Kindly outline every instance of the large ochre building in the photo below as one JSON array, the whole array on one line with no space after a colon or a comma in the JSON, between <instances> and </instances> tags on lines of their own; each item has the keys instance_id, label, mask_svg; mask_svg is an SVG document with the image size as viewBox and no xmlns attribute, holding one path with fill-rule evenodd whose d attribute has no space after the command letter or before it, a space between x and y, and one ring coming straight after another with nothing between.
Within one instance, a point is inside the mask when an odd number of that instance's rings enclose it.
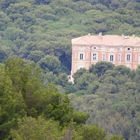
<instances>
[{"instance_id":1,"label":"large ochre building","mask_svg":"<svg viewBox=\"0 0 140 140\"><path fill-rule=\"evenodd\" d=\"M140 38L135 36L135 35L130 36L126 36L122 35L121 36L117 35L102 35L101 33L97 35L92 35L88 34L88 35L72 39L72 64L71 75L73 75L77 70L81 68L85 68L88 69L91 65L96 63L100 61L105 61L113 63L115 65L124 65L132 69L136 69L137 67L140 63Z\"/></svg>"}]
</instances>

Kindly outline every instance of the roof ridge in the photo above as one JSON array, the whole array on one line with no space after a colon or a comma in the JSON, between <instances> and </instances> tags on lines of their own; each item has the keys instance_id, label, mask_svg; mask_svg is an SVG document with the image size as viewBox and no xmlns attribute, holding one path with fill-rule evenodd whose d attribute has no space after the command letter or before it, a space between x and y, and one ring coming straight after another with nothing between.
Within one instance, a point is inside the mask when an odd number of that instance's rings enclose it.
<instances>
[{"instance_id":1,"label":"roof ridge","mask_svg":"<svg viewBox=\"0 0 140 140\"><path fill-rule=\"evenodd\" d=\"M127 46L136 45L140 46L140 37L135 36L133 35L134 36L116 35L109 35L111 34L104 35L100 34L96 35L87 34L89 35L85 35L77 38L72 39L72 43L75 44L84 44L82 45L91 44L96 44L111 45L118 45L123 44Z\"/></svg>"}]
</instances>

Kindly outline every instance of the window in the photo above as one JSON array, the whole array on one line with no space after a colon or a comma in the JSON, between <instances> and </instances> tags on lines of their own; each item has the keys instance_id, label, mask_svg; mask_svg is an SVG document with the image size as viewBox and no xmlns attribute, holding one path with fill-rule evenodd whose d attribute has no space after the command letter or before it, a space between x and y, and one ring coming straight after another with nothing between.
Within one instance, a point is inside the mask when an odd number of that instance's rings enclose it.
<instances>
[{"instance_id":1,"label":"window","mask_svg":"<svg viewBox=\"0 0 140 140\"><path fill-rule=\"evenodd\" d=\"M80 55L80 60L83 60L84 56L81 52Z\"/></svg>"},{"instance_id":2,"label":"window","mask_svg":"<svg viewBox=\"0 0 140 140\"><path fill-rule=\"evenodd\" d=\"M130 54L127 54L127 56L126 60L129 61L131 60L131 58Z\"/></svg>"},{"instance_id":3,"label":"window","mask_svg":"<svg viewBox=\"0 0 140 140\"><path fill-rule=\"evenodd\" d=\"M97 54L93 54L93 60L97 60Z\"/></svg>"},{"instance_id":4,"label":"window","mask_svg":"<svg viewBox=\"0 0 140 140\"><path fill-rule=\"evenodd\" d=\"M113 62L114 60L114 56L112 55L110 55L110 61Z\"/></svg>"},{"instance_id":5,"label":"window","mask_svg":"<svg viewBox=\"0 0 140 140\"><path fill-rule=\"evenodd\" d=\"M130 48L127 48L127 50L130 50Z\"/></svg>"}]
</instances>

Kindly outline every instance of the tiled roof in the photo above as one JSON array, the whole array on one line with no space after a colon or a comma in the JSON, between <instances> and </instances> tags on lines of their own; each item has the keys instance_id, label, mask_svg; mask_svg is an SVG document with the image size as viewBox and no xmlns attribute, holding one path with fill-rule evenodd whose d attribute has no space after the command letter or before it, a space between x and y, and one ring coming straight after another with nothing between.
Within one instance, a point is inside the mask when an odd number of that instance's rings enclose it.
<instances>
[{"instance_id":1,"label":"tiled roof","mask_svg":"<svg viewBox=\"0 0 140 140\"><path fill-rule=\"evenodd\" d=\"M140 47L140 37L137 37L133 35L134 36L115 35L101 35L103 34L95 35L91 35L90 34L80 37L72 39L72 44L79 45L100 45L115 46L136 46Z\"/></svg>"}]
</instances>

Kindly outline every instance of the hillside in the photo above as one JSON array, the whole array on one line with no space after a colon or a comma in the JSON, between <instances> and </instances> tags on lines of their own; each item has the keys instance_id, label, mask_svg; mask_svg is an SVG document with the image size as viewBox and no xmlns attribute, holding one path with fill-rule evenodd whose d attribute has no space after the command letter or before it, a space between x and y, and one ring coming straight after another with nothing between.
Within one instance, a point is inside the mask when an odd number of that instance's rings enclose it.
<instances>
[{"instance_id":1,"label":"hillside","mask_svg":"<svg viewBox=\"0 0 140 140\"><path fill-rule=\"evenodd\" d=\"M69 94L69 96L71 103L75 109L88 113L90 117L88 119L86 123L89 124L97 124L104 128L109 133L118 134L123 135L126 140L139 140L140 136L140 124L140 102L139 104L140 98L140 67L138 67L136 71L133 71L128 68L124 66L114 66L113 64L106 62L98 62L97 64L92 66L89 70L81 69L74 74L75 84L74 83L75 90L73 94Z\"/></svg>"},{"instance_id":2,"label":"hillside","mask_svg":"<svg viewBox=\"0 0 140 140\"><path fill-rule=\"evenodd\" d=\"M135 35L140 36L140 0L0 0L0 139L5 140L24 140L22 139L37 140L39 139L44 140L94 140L140 140L140 67L133 71L126 67L122 66L115 67L112 63L101 62L91 66L90 70L80 69L74 76L75 80L75 84L69 83L68 78L71 68L71 39L80 36L90 33L97 34L101 32L104 34Z\"/></svg>"},{"instance_id":3,"label":"hillside","mask_svg":"<svg viewBox=\"0 0 140 140\"><path fill-rule=\"evenodd\" d=\"M103 0L23 0L0 0L0 45L1 43L0 52L1 56L0 61L2 61L10 55L17 55L20 57L32 60L38 63L45 69L46 67L41 65L46 60L46 55L51 55L56 56L55 60L61 65L61 69L58 64L59 70L69 73L71 64L71 38L90 33L94 34L98 34L99 32L103 32L103 34L120 34L131 35L133 34L140 35L140 13L139 15L140 8L140 4L139 0Z\"/></svg>"}]
</instances>

